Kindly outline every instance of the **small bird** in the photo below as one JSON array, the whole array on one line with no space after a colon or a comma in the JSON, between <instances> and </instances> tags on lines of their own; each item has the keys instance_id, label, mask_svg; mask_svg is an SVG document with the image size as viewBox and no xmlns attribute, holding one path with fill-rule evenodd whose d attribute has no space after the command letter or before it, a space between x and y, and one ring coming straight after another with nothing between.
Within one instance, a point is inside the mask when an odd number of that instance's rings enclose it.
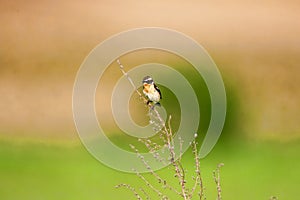
<instances>
[{"instance_id":1,"label":"small bird","mask_svg":"<svg viewBox=\"0 0 300 200\"><path fill-rule=\"evenodd\" d=\"M150 76L145 76L142 81L143 85L143 91L144 95L148 98L147 104L148 104L153 101L154 105L160 105L159 101L162 99L161 91L160 91L159 87L155 84L153 80Z\"/></svg>"}]
</instances>

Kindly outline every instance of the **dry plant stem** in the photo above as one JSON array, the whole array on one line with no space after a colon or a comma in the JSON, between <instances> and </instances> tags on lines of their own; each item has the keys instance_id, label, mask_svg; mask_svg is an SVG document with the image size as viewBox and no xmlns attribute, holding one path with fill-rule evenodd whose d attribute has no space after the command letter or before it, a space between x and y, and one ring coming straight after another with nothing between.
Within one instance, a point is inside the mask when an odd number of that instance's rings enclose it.
<instances>
[{"instance_id":1,"label":"dry plant stem","mask_svg":"<svg viewBox=\"0 0 300 200\"><path fill-rule=\"evenodd\" d=\"M119 65L120 69L125 77L126 77L131 84L135 90L139 95L141 98L142 95L141 94L137 89L132 80L128 75L126 71L125 72L124 67L121 63L119 59L118 58L117 62Z\"/></svg>"},{"instance_id":2,"label":"dry plant stem","mask_svg":"<svg viewBox=\"0 0 300 200\"><path fill-rule=\"evenodd\" d=\"M213 170L213 174L214 180L217 186L217 190L218 194L217 200L221 200L222 199L221 195L221 191L220 178L220 168L225 165L223 163L219 163L221 164L218 164L217 168L214 172Z\"/></svg>"},{"instance_id":3,"label":"dry plant stem","mask_svg":"<svg viewBox=\"0 0 300 200\"><path fill-rule=\"evenodd\" d=\"M157 179L160 184L163 184L164 187L167 188L180 195L181 193L176 190L175 188L168 184L166 180L162 179L158 174L154 172L142 155L139 153L138 149L137 149L132 145L129 146L134 150L137 155L141 160L148 170L149 170L150 174L151 174ZM144 180L145 182L145 179L141 179ZM146 184L148 185L147 181Z\"/></svg>"},{"instance_id":4,"label":"dry plant stem","mask_svg":"<svg viewBox=\"0 0 300 200\"><path fill-rule=\"evenodd\" d=\"M199 185L200 189L199 193L198 193L200 200L202 200L204 196L204 192L203 183L200 170L200 161L197 150L197 145L195 139L193 142L193 151L195 159L196 173L196 177L195 182L190 194L190 198L192 198L193 194L195 191L198 185Z\"/></svg>"},{"instance_id":5,"label":"dry plant stem","mask_svg":"<svg viewBox=\"0 0 300 200\"><path fill-rule=\"evenodd\" d=\"M124 67L121 63L119 59L118 58L117 62L119 65L119 67L124 76L125 76L130 83L133 87L135 91L144 102L145 104L147 101L148 100L144 97L142 95L138 90L137 88L130 77L129 77L128 73L124 70Z\"/></svg>"},{"instance_id":6,"label":"dry plant stem","mask_svg":"<svg viewBox=\"0 0 300 200\"><path fill-rule=\"evenodd\" d=\"M172 133L169 125L169 130L168 130L164 121L157 110L156 111L155 106L148 105L149 109L153 110L155 112L156 116L161 124L163 128L162 132L163 131L166 135L167 139L168 150L169 149L171 157L171 162L175 168L176 175L178 178L180 182L182 193L182 197L186 200L188 199L186 192L185 186L185 182L184 175L180 172L184 172L184 171L181 166L181 170L179 169L178 162L177 164L175 160L175 156L174 145L173 147L171 143L172 139ZM119 65L120 69L123 74L128 80L131 84L136 92L144 102L145 104L147 101L147 100L137 89L132 80L128 75L124 69L124 67L121 63L119 59L118 58L117 62ZM171 117L170 119L169 117L169 123L170 121Z\"/></svg>"},{"instance_id":7,"label":"dry plant stem","mask_svg":"<svg viewBox=\"0 0 300 200\"><path fill-rule=\"evenodd\" d=\"M186 192L185 183L185 175L184 170L180 162L180 159L177 163L175 160L175 153L174 144L172 138L171 120L171 114L169 117L168 123L169 131L165 126L165 133L166 131L168 145L171 157L171 161L175 169L176 175L176 176L179 180L182 192L182 196L185 200L188 199ZM172 140L172 144L171 142ZM159 113L158 114L159 116Z\"/></svg>"},{"instance_id":8,"label":"dry plant stem","mask_svg":"<svg viewBox=\"0 0 300 200\"><path fill-rule=\"evenodd\" d=\"M161 147L160 145L155 143L148 139L139 139L138 141L143 143L156 160L164 164L164 165L166 164L165 159L160 156L160 155L157 151L157 150L162 148Z\"/></svg>"},{"instance_id":9,"label":"dry plant stem","mask_svg":"<svg viewBox=\"0 0 300 200\"><path fill-rule=\"evenodd\" d=\"M182 194L181 194L184 199L185 200L189 199L188 198L186 191L185 182L186 184L185 177L185 172L180 162L174 162L173 165L175 167L176 175L178 178L179 179L182 192Z\"/></svg>"},{"instance_id":10,"label":"dry plant stem","mask_svg":"<svg viewBox=\"0 0 300 200\"><path fill-rule=\"evenodd\" d=\"M172 138L173 132L172 134L171 121L172 117L170 114L168 122L168 128L169 128L167 132L169 140L170 142L171 140L170 146L174 148L174 141ZM175 153L173 148L172 154L173 152L173 157L175 160Z\"/></svg>"},{"instance_id":11,"label":"dry plant stem","mask_svg":"<svg viewBox=\"0 0 300 200\"><path fill-rule=\"evenodd\" d=\"M165 195L162 194L162 192L155 188L143 175L141 175L138 171L134 170L137 176L143 180L147 186L151 189L156 193L157 193L159 197L163 198L167 198L168 199Z\"/></svg>"},{"instance_id":12,"label":"dry plant stem","mask_svg":"<svg viewBox=\"0 0 300 200\"><path fill-rule=\"evenodd\" d=\"M143 188L139 188L141 192L145 195L147 200L150 200L150 196L148 194Z\"/></svg>"},{"instance_id":13,"label":"dry plant stem","mask_svg":"<svg viewBox=\"0 0 300 200\"><path fill-rule=\"evenodd\" d=\"M129 77L128 73L124 70L124 66L121 63L119 59L118 58L117 62L119 65L119 67L124 76L126 77L133 87L135 91L144 102L145 103L147 103L147 99L140 93L130 77ZM168 133L168 131L166 127L165 123L158 112L155 108L155 106L151 106L149 103L148 107L154 111L156 115L164 129L165 132Z\"/></svg>"},{"instance_id":14,"label":"dry plant stem","mask_svg":"<svg viewBox=\"0 0 300 200\"><path fill-rule=\"evenodd\" d=\"M158 124L154 122L151 122L158 127L160 131L158 131L160 139L162 140L164 145L167 145L168 143L166 139L167 138L166 135L165 131L161 130L161 127L160 127L162 123ZM156 112L154 116L153 109L156 109L154 108L152 109L149 109L149 115L150 119L151 117L160 120L158 121L162 121L159 119L158 118Z\"/></svg>"},{"instance_id":15,"label":"dry plant stem","mask_svg":"<svg viewBox=\"0 0 300 200\"><path fill-rule=\"evenodd\" d=\"M142 199L138 193L136 192L135 188L131 186L128 184L120 184L114 187L118 188L123 187L124 187L128 189L133 192L136 197L138 200L142 200Z\"/></svg>"}]
</instances>

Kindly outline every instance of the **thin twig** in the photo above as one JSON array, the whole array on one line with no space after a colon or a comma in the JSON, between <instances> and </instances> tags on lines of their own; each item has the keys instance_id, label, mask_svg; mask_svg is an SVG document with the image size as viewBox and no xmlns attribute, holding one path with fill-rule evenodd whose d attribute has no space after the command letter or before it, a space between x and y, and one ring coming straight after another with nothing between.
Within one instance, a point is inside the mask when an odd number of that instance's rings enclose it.
<instances>
[{"instance_id":1,"label":"thin twig","mask_svg":"<svg viewBox=\"0 0 300 200\"><path fill-rule=\"evenodd\" d=\"M119 188L124 187L128 189L133 192L136 197L138 200L142 200L141 196L136 192L135 188L131 186L128 184L121 183L123 184L119 184L115 186L115 188Z\"/></svg>"},{"instance_id":2,"label":"thin twig","mask_svg":"<svg viewBox=\"0 0 300 200\"><path fill-rule=\"evenodd\" d=\"M143 143L147 148L149 151L157 161L162 162L165 166L166 162L165 159L163 157L162 158L158 152L159 149L161 149L161 146L158 144L148 139L138 139L138 141Z\"/></svg>"},{"instance_id":3,"label":"thin twig","mask_svg":"<svg viewBox=\"0 0 300 200\"><path fill-rule=\"evenodd\" d=\"M155 117L159 120L160 126L158 127L162 126L162 127L161 131L166 134L167 141L167 145L170 152L171 160L171 162L175 169L176 175L178 178L180 182L182 192L181 195L185 200L189 199L186 193L185 183L185 179L184 170L180 162L176 162L175 159L176 155L175 157L174 142L172 136L172 132L170 123L171 119L171 115L169 118L169 122L168 127L169 125L169 131L166 126L165 121L164 121L155 107L155 105L151 106L152 105L148 105L149 109L149 113L150 112L154 111L155 115ZM117 62L119 65L120 69L125 77L126 77L133 87L136 92L144 102L145 104L147 100L137 89L132 80L129 76L124 69L124 67L121 63L119 59L118 58ZM150 187L153 186L148 182L145 183ZM142 178L144 177L139 174L137 175Z\"/></svg>"},{"instance_id":4,"label":"thin twig","mask_svg":"<svg viewBox=\"0 0 300 200\"><path fill-rule=\"evenodd\" d=\"M213 175L215 182L217 186L217 190L218 194L217 200L221 200L222 199L221 195L221 191L220 178L220 168L225 165L223 163L219 163L221 164L218 164L217 169L213 171Z\"/></svg>"},{"instance_id":5,"label":"thin twig","mask_svg":"<svg viewBox=\"0 0 300 200\"><path fill-rule=\"evenodd\" d=\"M145 183L148 187L156 193L157 193L158 196L162 198L166 198L168 199L165 194L164 196L163 193L159 190L154 187L146 178L137 171L135 170L133 170L139 178L141 178Z\"/></svg>"},{"instance_id":6,"label":"thin twig","mask_svg":"<svg viewBox=\"0 0 300 200\"><path fill-rule=\"evenodd\" d=\"M185 182L186 184L185 177L185 172L182 166L180 161L176 161L175 159L176 155L175 154L174 141L172 138L171 120L171 114L169 117L168 124L169 131L166 127L167 140L170 153L171 157L171 161L175 169L176 175L176 176L179 180L181 187L182 192L182 196L185 200L188 198L186 193Z\"/></svg>"},{"instance_id":7,"label":"thin twig","mask_svg":"<svg viewBox=\"0 0 300 200\"><path fill-rule=\"evenodd\" d=\"M196 170L195 169L196 176L194 185L191 191L190 196L192 199L193 194L195 191L198 185L199 185L200 189L199 193L198 193L200 200L204 197L204 192L203 183L201 175L200 166L200 161L197 150L197 144L195 140L194 140L192 144L193 144L193 153L195 158L195 162ZM195 139L197 135L198 134L195 134Z\"/></svg>"},{"instance_id":8,"label":"thin twig","mask_svg":"<svg viewBox=\"0 0 300 200\"><path fill-rule=\"evenodd\" d=\"M128 80L133 87L136 92L137 92L140 97L143 97L141 93L140 93L130 77L129 77L128 73L124 70L124 67L121 63L119 59L117 59L117 63L119 64L120 69L123 74ZM146 98L145 100L147 101Z\"/></svg>"},{"instance_id":9,"label":"thin twig","mask_svg":"<svg viewBox=\"0 0 300 200\"><path fill-rule=\"evenodd\" d=\"M151 166L149 165L145 159L133 145L130 145L131 149L132 148L143 163L147 169L148 171L149 169L150 174L151 174L157 179L158 183L163 184L163 188L164 187L171 190L171 191L175 192L175 193L180 195L180 192L179 192L173 187L167 183L167 181L162 178L156 173L152 170Z\"/></svg>"},{"instance_id":10,"label":"thin twig","mask_svg":"<svg viewBox=\"0 0 300 200\"><path fill-rule=\"evenodd\" d=\"M150 200L150 196L149 195L143 188L139 188L140 191L145 195L147 200Z\"/></svg>"}]
</instances>

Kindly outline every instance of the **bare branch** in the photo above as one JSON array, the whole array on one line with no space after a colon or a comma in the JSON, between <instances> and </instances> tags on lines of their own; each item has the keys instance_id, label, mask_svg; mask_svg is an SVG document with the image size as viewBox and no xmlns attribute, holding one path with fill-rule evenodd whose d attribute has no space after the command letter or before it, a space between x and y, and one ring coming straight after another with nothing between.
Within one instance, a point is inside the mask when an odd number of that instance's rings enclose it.
<instances>
[{"instance_id":1,"label":"bare branch","mask_svg":"<svg viewBox=\"0 0 300 200\"><path fill-rule=\"evenodd\" d=\"M138 200L142 200L142 199L138 193L136 192L135 188L129 185L130 184L123 184L125 183L117 185L116 184L115 188L119 188L124 187L128 189L133 192L136 197Z\"/></svg>"},{"instance_id":2,"label":"bare branch","mask_svg":"<svg viewBox=\"0 0 300 200\"><path fill-rule=\"evenodd\" d=\"M204 198L204 190L203 183L201 175L200 166L200 160L198 155L197 146L197 142L194 140L192 144L193 144L193 154L194 154L196 170L195 169L196 176L194 185L191 191L190 195L191 199L198 185L200 190L198 194L201 200ZM198 134L195 134L195 139L197 135Z\"/></svg>"},{"instance_id":3,"label":"bare branch","mask_svg":"<svg viewBox=\"0 0 300 200\"><path fill-rule=\"evenodd\" d=\"M213 175L215 182L217 186L217 190L218 194L217 200L221 200L222 199L221 195L221 191L220 178L220 168L225 165L223 163L219 163L221 164L218 164L217 169L213 171Z\"/></svg>"},{"instance_id":4,"label":"bare branch","mask_svg":"<svg viewBox=\"0 0 300 200\"><path fill-rule=\"evenodd\" d=\"M139 96L144 102L147 102L147 99L139 92L137 88L133 82L133 80L129 77L128 73L124 70L124 67L121 63L119 59L117 59L117 63L119 64L119 67L124 76L125 76L130 83L133 87L136 92Z\"/></svg>"}]
</instances>

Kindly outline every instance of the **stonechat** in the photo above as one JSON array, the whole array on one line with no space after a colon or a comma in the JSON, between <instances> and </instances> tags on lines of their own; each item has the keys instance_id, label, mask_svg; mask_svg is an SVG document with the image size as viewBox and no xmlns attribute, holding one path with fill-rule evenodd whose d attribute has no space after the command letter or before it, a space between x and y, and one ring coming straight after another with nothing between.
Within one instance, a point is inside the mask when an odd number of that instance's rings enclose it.
<instances>
[{"instance_id":1,"label":"stonechat","mask_svg":"<svg viewBox=\"0 0 300 200\"><path fill-rule=\"evenodd\" d=\"M144 95L148 98L147 104L148 104L153 101L154 105L160 105L159 101L162 99L161 91L160 91L159 87L155 84L153 80L150 76L145 76L142 81L143 85L143 91Z\"/></svg>"}]
</instances>

